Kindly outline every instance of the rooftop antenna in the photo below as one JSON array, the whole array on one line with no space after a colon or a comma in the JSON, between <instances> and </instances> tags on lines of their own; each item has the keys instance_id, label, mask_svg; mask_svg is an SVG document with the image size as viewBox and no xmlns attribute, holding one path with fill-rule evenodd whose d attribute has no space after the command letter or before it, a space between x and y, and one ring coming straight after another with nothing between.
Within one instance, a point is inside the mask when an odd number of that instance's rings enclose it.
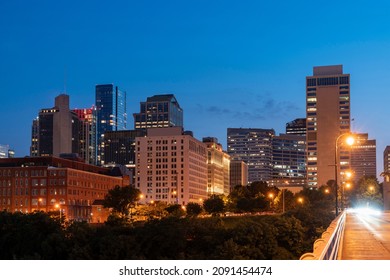
<instances>
[{"instance_id":1,"label":"rooftop antenna","mask_svg":"<svg viewBox=\"0 0 390 280\"><path fill-rule=\"evenodd\" d=\"M64 93L66 93L66 66L64 66Z\"/></svg>"}]
</instances>

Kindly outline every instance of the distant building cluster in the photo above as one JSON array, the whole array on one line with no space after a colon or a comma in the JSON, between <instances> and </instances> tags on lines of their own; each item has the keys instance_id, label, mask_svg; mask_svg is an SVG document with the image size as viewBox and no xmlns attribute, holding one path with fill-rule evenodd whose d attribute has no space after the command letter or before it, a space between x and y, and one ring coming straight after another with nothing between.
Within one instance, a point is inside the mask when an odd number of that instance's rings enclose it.
<instances>
[{"instance_id":1,"label":"distant building cluster","mask_svg":"<svg viewBox=\"0 0 390 280\"><path fill-rule=\"evenodd\" d=\"M306 118L297 118L286 123L286 131L277 136L273 128L227 128L226 151L212 134L200 140L195 138L192 132L185 130L183 111L174 94L161 94L152 96L140 102L140 111L132 113L134 120L133 128L129 130L126 103L126 92L113 84L95 85L95 103L91 108L73 109L69 107L69 94L60 94L55 98L53 107L41 109L32 124L30 158L0 159L0 205L3 210L28 212L41 209L49 211L58 204L66 213L68 218L92 221L104 220L95 207L108 191L116 185L132 184L141 190L144 199L139 203L148 203L156 201L185 205L191 202L200 203L212 194L227 195L233 187L259 181L265 181L272 186L298 191L305 187L317 188L338 177L340 183L347 170L352 170L356 181L363 176L376 176L376 141L369 138L368 133L354 133L356 142L350 147L337 143L340 136L351 133L350 75L343 73L342 65L313 67L313 75L306 77ZM15 153L6 145L0 145L0 158L13 158ZM390 147L384 153L385 172L390 173ZM109 173L115 168L121 172Z\"/></svg>"}]
</instances>

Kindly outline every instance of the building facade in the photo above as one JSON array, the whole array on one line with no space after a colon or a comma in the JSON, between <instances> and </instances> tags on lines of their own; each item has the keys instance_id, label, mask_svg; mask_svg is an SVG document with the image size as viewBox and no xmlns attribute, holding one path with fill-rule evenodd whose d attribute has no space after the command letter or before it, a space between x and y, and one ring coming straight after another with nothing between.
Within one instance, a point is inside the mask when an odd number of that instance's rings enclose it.
<instances>
[{"instance_id":1,"label":"building facade","mask_svg":"<svg viewBox=\"0 0 390 280\"><path fill-rule=\"evenodd\" d=\"M112 84L104 84L100 85L96 85L95 90L96 119L97 143L97 162L100 166L102 160L104 157L104 147L102 146L104 137L104 133L107 131L113 131L126 130L127 126L126 92L120 89Z\"/></svg>"},{"instance_id":2,"label":"building facade","mask_svg":"<svg viewBox=\"0 0 390 280\"><path fill-rule=\"evenodd\" d=\"M155 201L159 201L171 204L178 204L185 205L191 202L200 203L208 197L207 192L207 148L205 144L196 139L192 135L183 132L182 127L171 127L167 128L148 128L146 137L136 137L136 144L137 155L136 164L137 183L136 187L140 189L144 196L142 203L150 203Z\"/></svg>"},{"instance_id":3,"label":"building facade","mask_svg":"<svg viewBox=\"0 0 390 280\"><path fill-rule=\"evenodd\" d=\"M386 146L386 147L383 153L383 162L384 170L382 171L389 173L390 175L390 146Z\"/></svg>"},{"instance_id":4,"label":"building facade","mask_svg":"<svg viewBox=\"0 0 390 280\"><path fill-rule=\"evenodd\" d=\"M9 145L1 145L0 143L0 158L13 158L15 155L15 153L13 149L12 148L11 150Z\"/></svg>"},{"instance_id":5,"label":"building facade","mask_svg":"<svg viewBox=\"0 0 390 280\"><path fill-rule=\"evenodd\" d=\"M338 172L342 173L349 168L349 157L348 150L343 148L341 143L336 143L339 136L350 131L350 74L344 74L342 65L336 65L334 66L322 66L313 68L313 75L306 77L306 115L307 133L306 137L307 147L307 182L309 187L318 187L328 182L335 179L335 163L336 145L339 145L337 160Z\"/></svg>"},{"instance_id":6,"label":"building facade","mask_svg":"<svg viewBox=\"0 0 390 280\"><path fill-rule=\"evenodd\" d=\"M222 146L215 137L204 137L203 140L207 147L207 161L208 175L207 177L208 181L207 186L207 191L210 196L214 194L219 195L225 195L227 196L230 192L230 156L222 150Z\"/></svg>"},{"instance_id":7,"label":"building facade","mask_svg":"<svg viewBox=\"0 0 390 280\"><path fill-rule=\"evenodd\" d=\"M78 153L81 158L83 158L86 163L92 164L96 164L96 156L97 158L96 149L96 108L93 106L92 108L78 109L71 110L78 116L79 120L79 148Z\"/></svg>"},{"instance_id":8,"label":"building facade","mask_svg":"<svg viewBox=\"0 0 390 280\"><path fill-rule=\"evenodd\" d=\"M61 94L55 98L55 106L47 109L41 109L37 118L33 120L30 153L31 156L54 156L58 157L64 153L70 154L71 153L79 153L79 142L80 144L79 133L80 121L76 114L69 109L69 96L65 94Z\"/></svg>"},{"instance_id":9,"label":"building facade","mask_svg":"<svg viewBox=\"0 0 390 280\"><path fill-rule=\"evenodd\" d=\"M278 187L286 186L298 186L302 187L306 185L306 138L307 137L295 134L281 134L278 136L274 136L272 141L273 153L272 161L273 163L273 170L272 179L269 184Z\"/></svg>"},{"instance_id":10,"label":"building facade","mask_svg":"<svg viewBox=\"0 0 390 280\"><path fill-rule=\"evenodd\" d=\"M366 176L372 176L377 177L376 158L376 139L368 139L368 133L355 133L354 136L355 140L353 145L351 146L350 161L351 162L350 167L354 177L354 181L358 181L361 177Z\"/></svg>"},{"instance_id":11,"label":"building facade","mask_svg":"<svg viewBox=\"0 0 390 280\"><path fill-rule=\"evenodd\" d=\"M287 123L286 124L286 134L292 134L297 135L306 136L306 118L299 118Z\"/></svg>"},{"instance_id":12,"label":"building facade","mask_svg":"<svg viewBox=\"0 0 390 280\"><path fill-rule=\"evenodd\" d=\"M70 160L53 157L27 157L23 158L0 159L0 209L11 212L19 212L28 213L36 211L43 211L47 212L60 210L62 215L70 220L87 221L91 222L92 205L95 200L103 199L110 189L117 185L124 186L128 184L129 180L126 176L111 176L111 170L109 169Z\"/></svg>"},{"instance_id":13,"label":"building facade","mask_svg":"<svg viewBox=\"0 0 390 280\"><path fill-rule=\"evenodd\" d=\"M272 139L276 132L272 129L232 128L227 128L227 148L228 153L231 157L231 160L235 160L244 161L248 166L248 184L257 181L266 181L271 179L273 170L272 163Z\"/></svg>"},{"instance_id":14,"label":"building facade","mask_svg":"<svg viewBox=\"0 0 390 280\"><path fill-rule=\"evenodd\" d=\"M235 186L241 185L239 186L246 186L248 183L248 166L244 161L240 160L231 160L230 163L230 186L232 190Z\"/></svg>"},{"instance_id":15,"label":"building facade","mask_svg":"<svg viewBox=\"0 0 390 280\"><path fill-rule=\"evenodd\" d=\"M134 129L141 129L161 127L169 127L178 126L183 127L183 110L180 106L177 100L173 94L165 94L161 95L156 95L147 98L146 102L140 102L140 113L134 113Z\"/></svg>"}]
</instances>

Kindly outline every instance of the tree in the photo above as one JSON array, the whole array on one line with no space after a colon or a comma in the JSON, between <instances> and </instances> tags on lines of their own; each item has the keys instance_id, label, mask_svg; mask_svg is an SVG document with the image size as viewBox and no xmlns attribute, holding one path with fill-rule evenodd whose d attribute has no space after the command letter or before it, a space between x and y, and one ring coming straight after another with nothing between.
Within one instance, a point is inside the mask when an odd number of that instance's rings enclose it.
<instances>
[{"instance_id":1,"label":"tree","mask_svg":"<svg viewBox=\"0 0 390 280\"><path fill-rule=\"evenodd\" d=\"M141 191L133 186L124 186L126 187L115 186L113 189L109 190L104 200L103 205L106 208L112 208L113 212L121 218L128 219L129 213L131 217L131 211L136 205L136 203L140 198Z\"/></svg>"},{"instance_id":2,"label":"tree","mask_svg":"<svg viewBox=\"0 0 390 280\"><path fill-rule=\"evenodd\" d=\"M186 207L187 211L187 216L194 217L195 217L202 213L203 210L201 205L197 204L199 203L189 202Z\"/></svg>"},{"instance_id":3,"label":"tree","mask_svg":"<svg viewBox=\"0 0 390 280\"><path fill-rule=\"evenodd\" d=\"M164 209L168 212L169 216L177 217L179 218L185 215L185 212L180 204L172 204L168 206Z\"/></svg>"},{"instance_id":4,"label":"tree","mask_svg":"<svg viewBox=\"0 0 390 280\"><path fill-rule=\"evenodd\" d=\"M221 196L217 195L213 194L215 195L212 195L207 199L203 202L203 206L206 212L207 212L213 215L218 215L218 214L223 212L225 207L223 199L222 200Z\"/></svg>"},{"instance_id":5,"label":"tree","mask_svg":"<svg viewBox=\"0 0 390 280\"><path fill-rule=\"evenodd\" d=\"M355 206L363 206L378 207L382 207L383 203L382 189L375 176L365 176L358 180L357 187L353 190L354 195L353 204Z\"/></svg>"}]
</instances>

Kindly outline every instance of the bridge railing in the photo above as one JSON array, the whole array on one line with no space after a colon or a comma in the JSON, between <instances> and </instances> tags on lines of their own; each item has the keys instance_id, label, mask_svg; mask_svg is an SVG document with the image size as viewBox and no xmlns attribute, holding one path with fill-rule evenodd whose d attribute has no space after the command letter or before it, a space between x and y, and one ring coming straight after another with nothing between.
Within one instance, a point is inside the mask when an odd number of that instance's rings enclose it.
<instances>
[{"instance_id":1,"label":"bridge railing","mask_svg":"<svg viewBox=\"0 0 390 280\"><path fill-rule=\"evenodd\" d=\"M342 245L342 240L344 233L345 224L346 216L346 211L343 211L330 225L324 233L322 233L321 238L316 240L313 245L313 252L306 253L301 256L299 260L335 260L339 259L340 255L339 253L341 249Z\"/></svg>"}]
</instances>

